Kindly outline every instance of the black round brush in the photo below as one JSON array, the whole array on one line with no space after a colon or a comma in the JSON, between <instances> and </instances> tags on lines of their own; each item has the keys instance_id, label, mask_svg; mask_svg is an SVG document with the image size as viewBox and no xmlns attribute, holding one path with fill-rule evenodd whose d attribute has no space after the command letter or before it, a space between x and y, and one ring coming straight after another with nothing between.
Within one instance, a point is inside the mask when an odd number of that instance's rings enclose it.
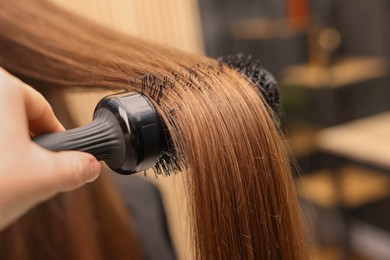
<instances>
[{"instance_id":1,"label":"black round brush","mask_svg":"<svg viewBox=\"0 0 390 260\"><path fill-rule=\"evenodd\" d=\"M148 169L155 165L159 158L165 142L164 137L164 129L157 112L153 105L146 97L134 92L121 93L103 98L96 107L94 113L93 120L90 124L66 131L38 136L33 138L34 142L45 148L53 151L76 150L86 152L92 154L99 160L105 161L108 166L116 172L123 174L130 174Z\"/></svg>"}]
</instances>

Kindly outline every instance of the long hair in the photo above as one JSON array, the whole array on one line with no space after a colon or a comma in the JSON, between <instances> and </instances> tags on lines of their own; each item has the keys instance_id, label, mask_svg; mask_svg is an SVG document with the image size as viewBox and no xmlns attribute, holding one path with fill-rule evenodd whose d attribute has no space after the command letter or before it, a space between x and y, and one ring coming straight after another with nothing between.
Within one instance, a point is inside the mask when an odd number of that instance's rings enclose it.
<instances>
[{"instance_id":1,"label":"long hair","mask_svg":"<svg viewBox=\"0 0 390 260\"><path fill-rule=\"evenodd\" d=\"M221 65L218 61L199 55L189 54L129 37L106 29L67 12L43 0L0 0L0 65L31 83L49 89L58 88L83 88L91 91L98 88L137 91L149 98L154 104L166 126L170 147L164 151L155 168L157 174L169 175L178 171L185 176L190 205L190 226L193 244L193 252L196 259L307 259L307 253L300 213L292 178L287 150L275 120L275 115L256 85L246 76L227 66ZM82 203L87 206L94 196L106 196L106 201L113 200L113 188L106 183L102 185L98 183L86 188L90 195L82 202L67 204L68 210L61 208L51 209L42 214L44 205L37 209L34 221L43 222L53 217L52 232L47 232L35 238L42 241L61 233L68 234L66 229L72 228L74 232L62 247L76 248L77 239L71 239L85 232L83 226L76 229L57 221L56 214L68 219L62 212L71 212ZM0 242L0 256L17 255L20 248L2 246L10 241L23 241L26 230L38 234L39 230L32 229L34 216L28 215L23 223L16 223L3 233ZM101 204L82 216L82 220L92 235L97 225L90 225L105 208ZM101 225L121 216L118 226L123 225L127 227L120 235L126 234L131 240L131 225L124 220L118 205L117 215L101 220ZM93 256L104 257L105 243L100 243L89 249ZM104 232L105 239L98 232L93 240L106 240L119 236L114 229ZM27 240L22 246L27 256L32 249ZM39 249L48 252L52 249L47 246ZM73 258L80 259L81 249ZM100 192L105 186L107 192ZM25 259L34 259L31 255Z\"/></svg>"}]
</instances>

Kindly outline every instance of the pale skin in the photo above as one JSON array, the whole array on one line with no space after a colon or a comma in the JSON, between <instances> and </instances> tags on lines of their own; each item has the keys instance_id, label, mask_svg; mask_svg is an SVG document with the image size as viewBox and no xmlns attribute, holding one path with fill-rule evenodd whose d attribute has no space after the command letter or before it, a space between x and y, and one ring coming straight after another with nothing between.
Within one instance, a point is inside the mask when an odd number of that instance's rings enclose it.
<instances>
[{"instance_id":1,"label":"pale skin","mask_svg":"<svg viewBox=\"0 0 390 260\"><path fill-rule=\"evenodd\" d=\"M55 153L44 149L32 142L30 136L53 132L63 131L64 128L55 116L51 107L42 95L29 86L0 68L0 231L7 227L35 206L59 193L74 190L89 182L94 181L99 175L101 166L91 154L73 151L59 152Z\"/></svg>"}]
</instances>

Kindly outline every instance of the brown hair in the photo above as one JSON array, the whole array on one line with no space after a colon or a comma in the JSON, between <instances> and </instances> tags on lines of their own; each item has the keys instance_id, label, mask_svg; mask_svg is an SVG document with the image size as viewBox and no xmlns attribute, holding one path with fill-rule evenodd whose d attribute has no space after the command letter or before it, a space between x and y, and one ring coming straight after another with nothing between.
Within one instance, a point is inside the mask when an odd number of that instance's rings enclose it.
<instances>
[{"instance_id":1,"label":"brown hair","mask_svg":"<svg viewBox=\"0 0 390 260\"><path fill-rule=\"evenodd\" d=\"M128 89L141 92L152 100L166 125L175 153L166 152L155 170L159 173L168 174L181 167L187 179L186 185L190 202L194 254L197 259L307 259L307 253L298 205L291 175L290 164L284 144L274 120L273 113L249 79L226 66L222 66L215 60L198 55L194 55L155 45L113 32L66 12L43 0L0 0L0 65L35 84L47 87L70 87ZM30 253L33 249L27 241L17 248L4 245L23 241L24 231L31 230L35 223L27 220L43 222L52 217L54 230L35 237L43 242L66 233L68 227L75 233L69 233L68 245L62 245L77 248L77 237L88 231L93 240L108 240L89 249L90 258L103 257L102 250L108 252L113 249L108 246L119 241L106 242L118 236L114 226L102 234L92 232L98 225L91 225L115 198L107 195L114 192L107 182L103 181L64 197L81 196L84 192L89 192L84 201L68 203L70 210L49 208L43 215L45 204L36 210L40 220L30 215L4 232L0 244L0 256L8 256L6 252L19 252L21 247L25 247L26 259L35 259ZM71 222L65 228L62 222L58 223L53 216L62 212L71 212L82 205L91 207L92 196L98 196L110 203L102 203L83 215L77 229L71 226L76 222ZM119 205L112 218L119 218L117 226L123 225L127 227L119 236L127 234L128 239L132 239L130 224L123 219L123 211ZM81 248L72 258L84 259ZM116 222L104 217L99 224ZM52 249L47 246L41 249L48 252ZM38 230L30 232L38 234Z\"/></svg>"}]
</instances>

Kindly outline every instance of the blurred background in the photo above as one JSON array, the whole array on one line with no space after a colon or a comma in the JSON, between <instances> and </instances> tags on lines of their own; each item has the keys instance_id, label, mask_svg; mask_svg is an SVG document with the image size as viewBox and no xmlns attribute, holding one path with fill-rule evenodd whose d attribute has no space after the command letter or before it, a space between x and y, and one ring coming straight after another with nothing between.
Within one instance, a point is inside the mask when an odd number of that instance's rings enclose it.
<instances>
[{"instance_id":1,"label":"blurred background","mask_svg":"<svg viewBox=\"0 0 390 260\"><path fill-rule=\"evenodd\" d=\"M280 85L283 103L283 128L295 159L295 178L305 217L313 259L390 259L390 72L389 68L390 48L390 0L159 0L51 0L70 10L119 31L144 39L188 51L215 57L231 54L243 53L261 61L264 67L273 73ZM170 226L180 259L189 259L186 222L185 193L181 185L181 175L159 178L156 182L162 192ZM89 122L96 102L107 93L67 93L67 100L82 124Z\"/></svg>"},{"instance_id":2,"label":"blurred background","mask_svg":"<svg viewBox=\"0 0 390 260\"><path fill-rule=\"evenodd\" d=\"M390 259L390 111L390 79L389 75L390 41L390 1L382 0L199 0L203 36L206 55L215 57L237 53L250 54L274 74L280 85L283 103L283 126L292 151L296 159L296 183L304 211L314 259Z\"/></svg>"}]
</instances>

